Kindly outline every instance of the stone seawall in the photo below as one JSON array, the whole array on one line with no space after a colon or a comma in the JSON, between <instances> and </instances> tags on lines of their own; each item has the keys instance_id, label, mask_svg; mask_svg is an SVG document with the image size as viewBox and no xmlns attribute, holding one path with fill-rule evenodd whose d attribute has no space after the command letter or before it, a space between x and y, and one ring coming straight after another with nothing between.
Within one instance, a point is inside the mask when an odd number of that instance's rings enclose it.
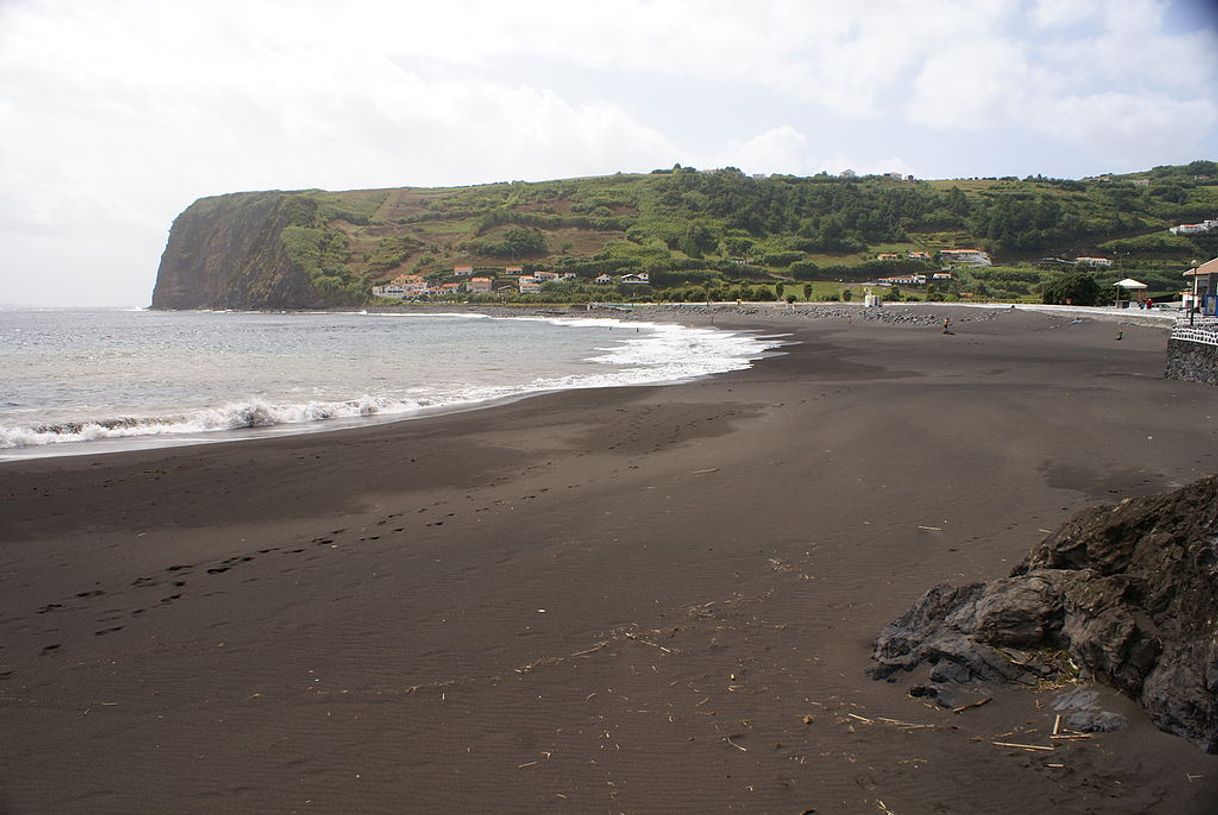
<instances>
[{"instance_id":1,"label":"stone seawall","mask_svg":"<svg viewBox=\"0 0 1218 815\"><path fill-rule=\"evenodd\" d=\"M1178 328L1169 339L1165 372L1165 378L1218 385L1218 332L1201 332L1189 329L1188 333L1197 333L1199 337L1181 336L1186 333Z\"/></svg>"}]
</instances>

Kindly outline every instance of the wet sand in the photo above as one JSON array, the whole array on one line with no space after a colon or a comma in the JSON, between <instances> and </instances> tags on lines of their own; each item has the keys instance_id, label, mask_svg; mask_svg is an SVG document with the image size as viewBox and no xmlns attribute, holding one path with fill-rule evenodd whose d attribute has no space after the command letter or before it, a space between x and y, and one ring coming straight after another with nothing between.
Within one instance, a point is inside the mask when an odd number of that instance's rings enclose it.
<instances>
[{"instance_id":1,"label":"wet sand","mask_svg":"<svg viewBox=\"0 0 1218 815\"><path fill-rule=\"evenodd\" d=\"M997 747L992 741L1049 744L1054 691L1013 690L957 715L905 695L915 676L880 683L866 678L872 637L931 585L1002 576L1048 531L1081 507L1167 489L1218 470L1214 388L1162 380L1166 331L1052 315L956 309L950 337L936 327L720 314L715 324L793 333L794 346L749 370L680 385L557 393L482 410L354 430L196 447L2 463L0 479L0 813L580 812L1065 813L1211 812L1218 797L1218 758L1157 730L1127 701L1106 693L1105 704L1131 717L1129 729L1036 752Z\"/></svg>"}]
</instances>

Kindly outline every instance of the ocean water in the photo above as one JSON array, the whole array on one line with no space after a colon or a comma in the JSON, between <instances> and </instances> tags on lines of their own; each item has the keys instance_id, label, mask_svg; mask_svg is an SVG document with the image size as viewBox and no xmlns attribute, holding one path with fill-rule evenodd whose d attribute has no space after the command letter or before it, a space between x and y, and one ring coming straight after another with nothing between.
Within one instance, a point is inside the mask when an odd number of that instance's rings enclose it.
<instances>
[{"instance_id":1,"label":"ocean water","mask_svg":"<svg viewBox=\"0 0 1218 815\"><path fill-rule=\"evenodd\" d=\"M600 319L493 318L469 314L428 314L167 312L75 310L0 310L0 460L250 438L270 433L303 432L411 417L552 390L674 382L744 368L782 342L775 338L719 330Z\"/></svg>"}]
</instances>

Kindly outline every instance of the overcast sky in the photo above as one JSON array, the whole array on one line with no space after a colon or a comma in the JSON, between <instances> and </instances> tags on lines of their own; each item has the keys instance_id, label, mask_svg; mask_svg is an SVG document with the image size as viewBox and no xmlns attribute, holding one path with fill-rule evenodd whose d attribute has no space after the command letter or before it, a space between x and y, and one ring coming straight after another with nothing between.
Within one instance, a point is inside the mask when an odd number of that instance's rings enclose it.
<instances>
[{"instance_id":1,"label":"overcast sky","mask_svg":"<svg viewBox=\"0 0 1218 815\"><path fill-rule=\"evenodd\" d=\"M198 197L237 190L468 184L518 179L534 180L688 165L704 168L732 165L749 172L900 171L927 178L1041 174L1074 177L1218 157L1218 18L1207 0L993 0L707 1L690 0L335 2L93 0L47 2L0 0L0 304L146 306L172 218Z\"/></svg>"}]
</instances>

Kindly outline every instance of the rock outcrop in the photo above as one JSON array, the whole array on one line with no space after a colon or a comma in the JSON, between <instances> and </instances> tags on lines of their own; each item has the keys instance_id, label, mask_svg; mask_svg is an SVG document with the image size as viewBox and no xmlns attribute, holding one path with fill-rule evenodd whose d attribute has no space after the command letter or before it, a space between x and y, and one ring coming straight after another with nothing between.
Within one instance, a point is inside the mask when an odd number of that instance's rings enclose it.
<instances>
[{"instance_id":1,"label":"rock outcrop","mask_svg":"<svg viewBox=\"0 0 1218 815\"><path fill-rule=\"evenodd\" d=\"M1166 495L1124 500L1117 505L1082 511L1043 542L1006 578L959 587L944 584L931 589L908 611L884 629L875 643L876 678L887 678L929 663L931 682L947 690L951 684L996 681L1034 684L1040 679L1057 679L1074 674L1088 675L1139 700L1159 728L1190 738L1208 752L1218 753L1218 477L1209 477Z\"/></svg>"},{"instance_id":2,"label":"rock outcrop","mask_svg":"<svg viewBox=\"0 0 1218 815\"><path fill-rule=\"evenodd\" d=\"M318 220L317 203L310 195L272 191L234 194L199 199L175 219L159 267L151 304L153 309L298 309L359 304L363 297L339 296L319 289L283 238L287 227L314 226Z\"/></svg>"}]
</instances>

